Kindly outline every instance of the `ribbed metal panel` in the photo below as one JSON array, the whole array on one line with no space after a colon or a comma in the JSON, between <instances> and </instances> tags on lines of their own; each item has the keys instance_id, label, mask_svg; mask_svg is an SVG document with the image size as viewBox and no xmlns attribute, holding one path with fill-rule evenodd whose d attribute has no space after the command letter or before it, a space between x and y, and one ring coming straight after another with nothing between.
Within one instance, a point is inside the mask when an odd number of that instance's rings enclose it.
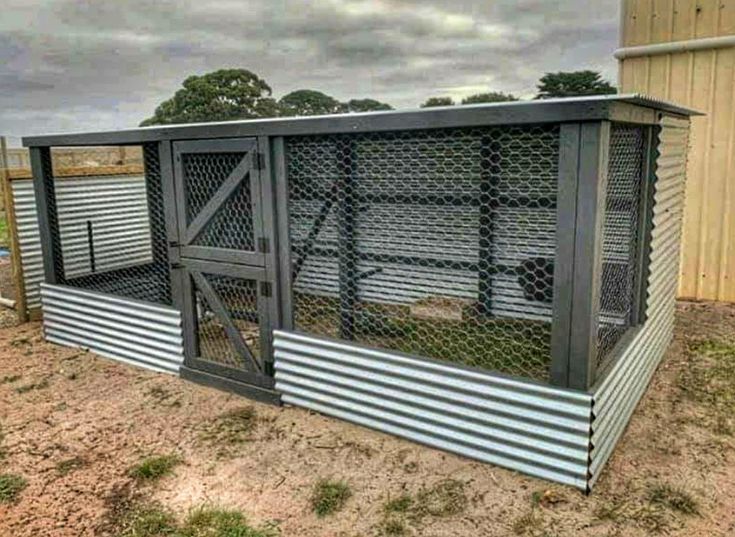
<instances>
[{"instance_id":1,"label":"ribbed metal panel","mask_svg":"<svg viewBox=\"0 0 735 537\"><path fill-rule=\"evenodd\" d=\"M62 178L55 183L60 226L63 231L61 238L66 276L72 277L90 273L90 259L87 229L87 221L93 222L96 270L108 270L132 264L142 264L151 262L151 241L145 184L145 178L141 175L115 175ZM41 306L39 284L44 280L35 199L32 179L12 181L19 241L28 308L35 309Z\"/></svg>"},{"instance_id":2,"label":"ribbed metal panel","mask_svg":"<svg viewBox=\"0 0 735 537\"><path fill-rule=\"evenodd\" d=\"M123 362L158 371L176 373L183 360L182 326L180 312L172 308L85 291L70 287L42 283L39 288L43 307L43 320L46 340L57 344L88 349L94 352Z\"/></svg>"},{"instance_id":3,"label":"ribbed metal panel","mask_svg":"<svg viewBox=\"0 0 735 537\"><path fill-rule=\"evenodd\" d=\"M276 387L285 403L310 409L412 440L532 475L584 489L587 485L587 473L591 395L568 391L482 372L292 332L274 331Z\"/></svg>"},{"instance_id":4,"label":"ribbed metal panel","mask_svg":"<svg viewBox=\"0 0 735 537\"><path fill-rule=\"evenodd\" d=\"M593 389L593 412L591 446L590 487L594 484L622 434L637 404L645 390L672 337L674 318L674 308L679 262L679 249L683 208L688 131L689 121L665 118L662 122L654 199L654 210L647 305L647 319L626 350L601 383Z\"/></svg>"}]
</instances>

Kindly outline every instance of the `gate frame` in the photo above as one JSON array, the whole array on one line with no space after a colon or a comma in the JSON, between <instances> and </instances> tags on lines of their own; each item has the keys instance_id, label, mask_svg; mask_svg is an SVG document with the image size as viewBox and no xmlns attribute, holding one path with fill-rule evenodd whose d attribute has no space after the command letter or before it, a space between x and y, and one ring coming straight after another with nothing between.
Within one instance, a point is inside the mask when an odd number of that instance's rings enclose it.
<instances>
[{"instance_id":1,"label":"gate frame","mask_svg":"<svg viewBox=\"0 0 735 537\"><path fill-rule=\"evenodd\" d=\"M164 206L174 307L182 313L182 327L185 359L180 371L181 377L195 382L234 392L266 403L280 404L280 396L274 389L272 339L273 330L280 326L280 310L277 303L280 293L274 292L279 286L278 254L275 247L277 235L274 225L276 221L271 174L267 158L263 158L268 142L267 137L240 137L225 140L159 141L159 157L164 196ZM253 235L256 251L245 257L234 252L218 257L187 257L181 237L186 229L186 211L183 191L184 179L177 157L177 146L186 149L180 152L207 152L212 149L221 149L239 142L253 145L233 148L243 150L253 161L247 177L251 187L258 184L258 200L252 203L253 214ZM198 346L196 305L193 301L193 286L188 265L202 269L208 268L213 272L257 281L259 331L262 372L236 371L229 367L200 359L197 355Z\"/></svg>"}]
</instances>

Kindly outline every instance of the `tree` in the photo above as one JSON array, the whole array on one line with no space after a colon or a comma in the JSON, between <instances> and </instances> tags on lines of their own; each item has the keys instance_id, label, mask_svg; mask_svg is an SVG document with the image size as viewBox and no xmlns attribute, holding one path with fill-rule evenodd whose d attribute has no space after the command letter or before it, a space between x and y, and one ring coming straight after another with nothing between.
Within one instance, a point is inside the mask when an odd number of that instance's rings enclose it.
<instances>
[{"instance_id":1,"label":"tree","mask_svg":"<svg viewBox=\"0 0 735 537\"><path fill-rule=\"evenodd\" d=\"M346 111L345 105L334 98L319 91L304 89L300 89L292 92L282 97L278 103L281 116L304 116L333 114Z\"/></svg>"},{"instance_id":2,"label":"tree","mask_svg":"<svg viewBox=\"0 0 735 537\"><path fill-rule=\"evenodd\" d=\"M345 107L347 111L353 113L358 112L381 111L394 110L391 105L369 98L363 99L352 99L346 103Z\"/></svg>"},{"instance_id":3,"label":"tree","mask_svg":"<svg viewBox=\"0 0 735 537\"><path fill-rule=\"evenodd\" d=\"M432 97L428 99L423 103L419 106L422 108L430 107L447 106L451 106L455 104L451 97Z\"/></svg>"},{"instance_id":4,"label":"tree","mask_svg":"<svg viewBox=\"0 0 735 537\"><path fill-rule=\"evenodd\" d=\"M544 99L560 97L613 94L617 92L616 88L607 81L602 78L599 72L588 70L569 72L546 73L539 81L537 99Z\"/></svg>"},{"instance_id":5,"label":"tree","mask_svg":"<svg viewBox=\"0 0 735 537\"><path fill-rule=\"evenodd\" d=\"M278 111L275 100L271 98L271 88L265 81L247 69L222 69L199 76L190 76L183 83L183 87L176 92L173 97L160 104L156 109L153 116L141 122L140 126L179 123L186 123L210 121L223 121L276 116Z\"/></svg>"},{"instance_id":6,"label":"tree","mask_svg":"<svg viewBox=\"0 0 735 537\"><path fill-rule=\"evenodd\" d=\"M500 92L488 92L468 96L462 100L462 104L475 104L482 103L505 102L518 101L519 99L513 95Z\"/></svg>"}]
</instances>

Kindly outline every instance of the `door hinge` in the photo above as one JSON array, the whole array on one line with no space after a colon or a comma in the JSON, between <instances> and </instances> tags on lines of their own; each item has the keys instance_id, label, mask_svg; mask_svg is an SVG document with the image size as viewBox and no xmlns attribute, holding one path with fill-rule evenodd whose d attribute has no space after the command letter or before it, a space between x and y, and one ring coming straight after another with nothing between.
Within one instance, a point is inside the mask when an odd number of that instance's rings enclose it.
<instances>
[{"instance_id":1,"label":"door hinge","mask_svg":"<svg viewBox=\"0 0 735 537\"><path fill-rule=\"evenodd\" d=\"M269 239L265 237L259 237L258 240L258 249L260 253L269 253L270 247L269 243Z\"/></svg>"},{"instance_id":2,"label":"door hinge","mask_svg":"<svg viewBox=\"0 0 735 537\"><path fill-rule=\"evenodd\" d=\"M262 297L266 297L270 298L272 295L272 287L270 282L265 281L261 281L260 283L261 291L260 289Z\"/></svg>"},{"instance_id":3,"label":"door hinge","mask_svg":"<svg viewBox=\"0 0 735 537\"><path fill-rule=\"evenodd\" d=\"M253 160L255 169L260 170L264 170L266 166L266 159L264 153L256 151L253 156Z\"/></svg>"}]
</instances>

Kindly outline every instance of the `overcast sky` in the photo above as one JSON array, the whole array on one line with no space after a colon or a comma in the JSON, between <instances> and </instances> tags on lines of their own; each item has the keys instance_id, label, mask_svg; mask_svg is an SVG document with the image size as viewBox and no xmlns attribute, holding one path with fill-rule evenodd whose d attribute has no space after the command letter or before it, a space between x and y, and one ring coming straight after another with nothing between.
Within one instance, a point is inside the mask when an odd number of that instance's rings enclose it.
<instances>
[{"instance_id":1,"label":"overcast sky","mask_svg":"<svg viewBox=\"0 0 735 537\"><path fill-rule=\"evenodd\" d=\"M536 81L545 71L598 69L614 83L616 70L612 54L617 45L619 0L556 0L176 0L3 0L0 9L0 134L17 136L52 132L114 129L134 126L151 114L158 102L171 96L186 76L226 67L247 67L270 83L276 98L298 88L318 89L341 99L373 97L399 108L413 108L432 95L450 95L456 98L490 90L533 96Z\"/></svg>"}]
</instances>

